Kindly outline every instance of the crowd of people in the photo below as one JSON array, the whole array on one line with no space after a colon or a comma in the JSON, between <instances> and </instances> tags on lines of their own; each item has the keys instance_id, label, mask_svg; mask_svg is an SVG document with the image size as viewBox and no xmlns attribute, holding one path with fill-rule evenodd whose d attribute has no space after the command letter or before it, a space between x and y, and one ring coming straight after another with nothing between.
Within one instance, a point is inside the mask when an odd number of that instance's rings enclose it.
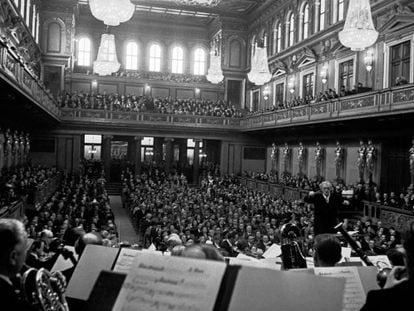
<instances>
[{"instance_id":1,"label":"crowd of people","mask_svg":"<svg viewBox=\"0 0 414 311\"><path fill-rule=\"evenodd\" d=\"M76 92L72 93L68 92L64 92L58 99L61 107L84 109L93 109L114 111L137 112L142 112L166 114L188 115L201 116L207 116L233 118L240 118L243 116L242 112L233 105L228 103L223 100L219 100L215 101L203 99L180 99L169 97L163 98L159 98L148 96L124 95L125 94L88 93Z\"/></svg>"},{"instance_id":2,"label":"crowd of people","mask_svg":"<svg viewBox=\"0 0 414 311\"><path fill-rule=\"evenodd\" d=\"M297 227L297 237L305 255L312 255L312 247L314 240L314 214L311 206L301 200L289 201L256 191L250 190L240 184L237 178L232 176L220 177L209 176L202 181L200 189L189 187L185 176L177 174L172 175L156 170L136 176L125 176L124 183L126 205L137 224L143 239L143 247L148 247L152 244L156 249L165 251L171 242L181 245L209 244L218 248L224 256L234 256L242 252L259 259L273 243L279 244L283 243L283 230L288 225ZM379 223L373 223L365 219L357 221L344 220L344 225L348 231L356 231L360 245L367 254L385 254L401 241L398 232L394 229L386 229Z\"/></svg>"},{"instance_id":3,"label":"crowd of people","mask_svg":"<svg viewBox=\"0 0 414 311\"><path fill-rule=\"evenodd\" d=\"M92 233L98 235L103 242L100 244L111 247L118 245L118 234L114 215L110 206L108 195L105 188L106 181L100 169L95 171L85 169L85 174L78 175L68 174L62 177L61 182L57 190L40 208L30 215L25 215L22 221L25 226L28 237L34 240L32 246L29 251L32 266L41 267L41 266L51 268L47 266L47 262L54 263L58 245L64 245L75 246L76 241L81 237L87 233Z\"/></svg>"},{"instance_id":4,"label":"crowd of people","mask_svg":"<svg viewBox=\"0 0 414 311\"><path fill-rule=\"evenodd\" d=\"M351 90L342 85L340 89L339 94L335 89L329 88L323 92L319 92L318 94L314 96L310 94L303 97L297 96L293 97L290 101L277 101L275 105L267 108L260 111L252 111L248 114L255 114L273 111L279 110L290 109L295 107L304 106L308 106L313 104L332 100L347 96L370 91L372 90L372 88L364 87L361 83L357 83Z\"/></svg>"},{"instance_id":5,"label":"crowd of people","mask_svg":"<svg viewBox=\"0 0 414 311\"><path fill-rule=\"evenodd\" d=\"M0 206L7 206L15 201L22 200L30 202L33 201L36 190L47 182L58 173L55 167L51 168L42 166L37 166L25 165L27 166L14 167L4 171L0 178Z\"/></svg>"}]
</instances>

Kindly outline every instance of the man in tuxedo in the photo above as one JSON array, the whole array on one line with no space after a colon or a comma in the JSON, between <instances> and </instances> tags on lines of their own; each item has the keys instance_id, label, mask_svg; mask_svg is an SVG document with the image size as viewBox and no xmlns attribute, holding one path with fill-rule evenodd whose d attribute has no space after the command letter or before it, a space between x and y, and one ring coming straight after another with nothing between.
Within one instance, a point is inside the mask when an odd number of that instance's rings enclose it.
<instances>
[{"instance_id":1,"label":"man in tuxedo","mask_svg":"<svg viewBox=\"0 0 414 311\"><path fill-rule=\"evenodd\" d=\"M27 235L23 223L14 219L0 219L0 294L1 310L9 311L16 310L22 311L33 310L31 306L20 300L13 285L12 281L20 271L22 268L26 258Z\"/></svg>"},{"instance_id":2,"label":"man in tuxedo","mask_svg":"<svg viewBox=\"0 0 414 311\"><path fill-rule=\"evenodd\" d=\"M405 253L405 266L394 266L388 276L383 289L370 291L367 296L365 304L361 309L361 311L371 311L407 310L412 310L412 293L414 293L414 221L409 225L409 229L403 233L402 240Z\"/></svg>"},{"instance_id":3,"label":"man in tuxedo","mask_svg":"<svg viewBox=\"0 0 414 311\"><path fill-rule=\"evenodd\" d=\"M325 233L336 233L334 228L338 223L338 210L342 204L349 204L349 202L343 199L340 193L333 192L332 184L328 181L324 181L319 185L321 190L320 192L316 192L310 191L308 195L303 199L307 203L312 203L314 206L314 235Z\"/></svg>"}]
</instances>

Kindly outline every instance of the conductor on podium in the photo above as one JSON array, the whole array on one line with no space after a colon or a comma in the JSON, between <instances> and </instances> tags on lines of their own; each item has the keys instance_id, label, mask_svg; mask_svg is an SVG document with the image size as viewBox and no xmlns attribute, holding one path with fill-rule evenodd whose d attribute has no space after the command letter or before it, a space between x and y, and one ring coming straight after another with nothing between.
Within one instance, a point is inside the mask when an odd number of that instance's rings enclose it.
<instances>
[{"instance_id":1,"label":"conductor on podium","mask_svg":"<svg viewBox=\"0 0 414 311\"><path fill-rule=\"evenodd\" d=\"M321 191L316 192L310 191L308 195L304 199L305 203L310 203L314 205L314 235L326 233L336 233L334 228L338 222L338 211L342 204L348 205L350 203L343 199L341 194L333 191L333 188L331 183L327 181L323 181L319 186Z\"/></svg>"}]
</instances>

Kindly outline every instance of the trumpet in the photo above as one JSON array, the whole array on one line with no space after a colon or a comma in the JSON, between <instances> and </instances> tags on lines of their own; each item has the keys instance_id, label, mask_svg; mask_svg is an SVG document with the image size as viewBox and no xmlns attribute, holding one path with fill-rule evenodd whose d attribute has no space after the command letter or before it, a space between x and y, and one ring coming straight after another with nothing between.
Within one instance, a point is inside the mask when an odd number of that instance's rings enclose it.
<instances>
[{"instance_id":1,"label":"trumpet","mask_svg":"<svg viewBox=\"0 0 414 311\"><path fill-rule=\"evenodd\" d=\"M52 273L44 268L37 269L26 266L27 270L21 275L20 282L20 291L23 299L40 311L70 311L64 294L66 283L62 274L58 273Z\"/></svg>"}]
</instances>

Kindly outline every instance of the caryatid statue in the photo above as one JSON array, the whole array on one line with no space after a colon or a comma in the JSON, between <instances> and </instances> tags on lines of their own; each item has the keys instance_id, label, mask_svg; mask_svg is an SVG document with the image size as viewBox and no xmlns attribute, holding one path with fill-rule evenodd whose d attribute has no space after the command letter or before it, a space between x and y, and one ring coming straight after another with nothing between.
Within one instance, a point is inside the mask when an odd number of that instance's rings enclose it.
<instances>
[{"instance_id":1,"label":"caryatid statue","mask_svg":"<svg viewBox=\"0 0 414 311\"><path fill-rule=\"evenodd\" d=\"M339 179L341 178L341 173L343 165L344 155L344 150L340 144L340 142L338 141L336 142L335 155L335 162L336 174L336 178Z\"/></svg>"},{"instance_id":2,"label":"caryatid statue","mask_svg":"<svg viewBox=\"0 0 414 311\"><path fill-rule=\"evenodd\" d=\"M372 176L375 165L376 157L376 149L374 145L370 139L368 142L368 145L366 149L366 167L368 179L370 181L372 181Z\"/></svg>"},{"instance_id":3,"label":"caryatid statue","mask_svg":"<svg viewBox=\"0 0 414 311\"><path fill-rule=\"evenodd\" d=\"M317 176L321 176L322 174L322 165L324 154L324 150L318 141L317 143L316 141L315 155L316 173Z\"/></svg>"},{"instance_id":4,"label":"caryatid statue","mask_svg":"<svg viewBox=\"0 0 414 311\"><path fill-rule=\"evenodd\" d=\"M411 185L413 185L414 187L414 138L412 141L412 145L409 150L409 161L410 169Z\"/></svg>"},{"instance_id":5,"label":"caryatid statue","mask_svg":"<svg viewBox=\"0 0 414 311\"><path fill-rule=\"evenodd\" d=\"M306 150L302 143L303 142L299 142L298 153L298 157L299 173L302 173L305 160L305 156Z\"/></svg>"},{"instance_id":6,"label":"caryatid statue","mask_svg":"<svg viewBox=\"0 0 414 311\"><path fill-rule=\"evenodd\" d=\"M283 149L283 155L282 153L284 164L284 171L287 172L288 170L288 169L290 150L287 142L285 142Z\"/></svg>"},{"instance_id":7,"label":"caryatid statue","mask_svg":"<svg viewBox=\"0 0 414 311\"><path fill-rule=\"evenodd\" d=\"M363 182L364 180L364 174L366 162L366 147L363 141L361 139L360 143L360 147L358 149L357 168L358 167L360 181Z\"/></svg>"},{"instance_id":8,"label":"caryatid statue","mask_svg":"<svg viewBox=\"0 0 414 311\"><path fill-rule=\"evenodd\" d=\"M4 152L5 136L3 131L0 127L0 175L1 177L2 170L5 164L5 156Z\"/></svg>"}]
</instances>

